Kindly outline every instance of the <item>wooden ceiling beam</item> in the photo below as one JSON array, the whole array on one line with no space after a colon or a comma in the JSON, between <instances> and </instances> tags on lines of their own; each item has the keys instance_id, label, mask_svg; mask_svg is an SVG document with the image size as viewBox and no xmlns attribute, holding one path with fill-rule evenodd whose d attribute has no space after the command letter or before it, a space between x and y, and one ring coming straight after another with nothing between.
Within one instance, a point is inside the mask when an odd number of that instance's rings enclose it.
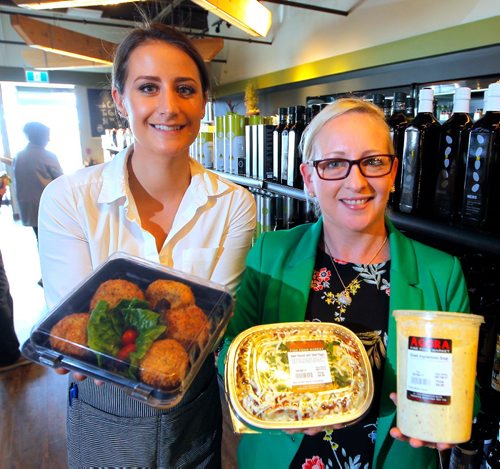
<instances>
[{"instance_id":1,"label":"wooden ceiling beam","mask_svg":"<svg viewBox=\"0 0 500 469\"><path fill-rule=\"evenodd\" d=\"M116 44L100 39L73 31L20 15L13 15L11 18L11 25L27 44L33 47L41 48L60 54L67 55L97 62L111 64Z\"/></svg>"},{"instance_id":2,"label":"wooden ceiling beam","mask_svg":"<svg viewBox=\"0 0 500 469\"><path fill-rule=\"evenodd\" d=\"M11 24L27 45L53 53L71 57L80 60L86 60L90 62L86 66L111 65L114 52L117 44L73 31L20 15L11 15ZM225 41L221 38L204 38L200 39L192 39L193 44L205 62L210 62L223 48ZM38 61L32 53L30 61ZM52 64L56 59L50 58ZM49 56L38 56L43 58ZM59 63L64 62L59 59Z\"/></svg>"}]
</instances>

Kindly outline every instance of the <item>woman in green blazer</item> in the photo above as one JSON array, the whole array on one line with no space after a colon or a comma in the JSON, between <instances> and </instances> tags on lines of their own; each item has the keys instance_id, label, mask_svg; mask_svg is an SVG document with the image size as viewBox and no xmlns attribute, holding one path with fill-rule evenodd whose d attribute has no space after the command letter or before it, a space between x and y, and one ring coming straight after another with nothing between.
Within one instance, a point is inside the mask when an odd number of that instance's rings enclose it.
<instances>
[{"instance_id":1,"label":"woman in green blazer","mask_svg":"<svg viewBox=\"0 0 500 469\"><path fill-rule=\"evenodd\" d=\"M337 430L311 435L268 432L242 435L238 450L238 468L249 468L399 467L412 468L438 467L438 452L435 448L445 449L450 446L406 439L395 426L396 407L389 395L396 390L396 324L391 312L397 309L422 309L465 312L469 310L467 291L459 261L454 257L409 239L400 233L385 216L385 208L397 170L388 129L380 109L358 99L343 99L325 108L313 121L306 131L302 141L304 163L301 167L306 189L318 202L322 215L318 222L299 226L291 230L266 233L260 236L247 257L247 266L237 295L235 312L227 331L227 338L219 358L219 369L222 374L225 353L230 342L238 333L254 325L305 320L327 320L340 323L358 332L372 331L372 321L377 315L378 343L371 350L376 387L374 410L369 418L343 430L343 438ZM374 342L374 334L364 334ZM368 435L362 426L371 428ZM323 161L315 167L315 160Z\"/></svg>"}]
</instances>

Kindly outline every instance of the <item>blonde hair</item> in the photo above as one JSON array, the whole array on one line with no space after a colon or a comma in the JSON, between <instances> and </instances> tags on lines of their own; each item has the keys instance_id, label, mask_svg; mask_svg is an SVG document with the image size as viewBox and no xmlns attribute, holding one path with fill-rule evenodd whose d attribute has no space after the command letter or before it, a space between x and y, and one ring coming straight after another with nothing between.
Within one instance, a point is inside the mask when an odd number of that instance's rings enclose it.
<instances>
[{"instance_id":1,"label":"blonde hair","mask_svg":"<svg viewBox=\"0 0 500 469\"><path fill-rule=\"evenodd\" d=\"M384 134L380 138L386 138L388 146L388 153L393 154L394 148L390 134L390 130L385 120L384 113L378 106L358 98L341 98L325 107L320 113L318 113L303 132L299 146L302 156L303 162L313 159L315 155L315 143L316 137L325 124L331 120L347 113L356 113L369 115L380 122L383 126L384 130Z\"/></svg>"}]
</instances>

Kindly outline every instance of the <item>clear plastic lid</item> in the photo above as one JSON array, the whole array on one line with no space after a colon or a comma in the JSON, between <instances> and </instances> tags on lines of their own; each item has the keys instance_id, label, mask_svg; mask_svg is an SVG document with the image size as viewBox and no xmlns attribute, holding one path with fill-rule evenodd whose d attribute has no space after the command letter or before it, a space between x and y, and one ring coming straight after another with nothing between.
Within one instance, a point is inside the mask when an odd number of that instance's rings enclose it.
<instances>
[{"instance_id":1,"label":"clear plastic lid","mask_svg":"<svg viewBox=\"0 0 500 469\"><path fill-rule=\"evenodd\" d=\"M52 367L62 367L119 385L135 397L157 407L171 407L180 401L208 355L222 337L232 309L232 298L228 289L217 284L151 262L119 253L112 256L97 269L42 320L33 329L30 337L23 347L23 354L33 361Z\"/></svg>"}]
</instances>

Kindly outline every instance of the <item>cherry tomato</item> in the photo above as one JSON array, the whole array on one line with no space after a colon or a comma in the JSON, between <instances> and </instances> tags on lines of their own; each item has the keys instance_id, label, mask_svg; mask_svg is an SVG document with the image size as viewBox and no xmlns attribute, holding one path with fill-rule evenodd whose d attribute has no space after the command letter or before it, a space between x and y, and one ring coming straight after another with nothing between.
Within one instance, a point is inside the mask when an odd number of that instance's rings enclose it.
<instances>
[{"instance_id":1,"label":"cherry tomato","mask_svg":"<svg viewBox=\"0 0 500 469\"><path fill-rule=\"evenodd\" d=\"M138 332L135 329L131 328L127 328L123 333L121 338L121 342L123 346L131 344L135 344L135 342L138 336Z\"/></svg>"},{"instance_id":2,"label":"cherry tomato","mask_svg":"<svg viewBox=\"0 0 500 469\"><path fill-rule=\"evenodd\" d=\"M129 355L136 350L136 344L134 343L130 343L132 344L128 344L123 347L118 351L117 358L120 360L124 360L128 359Z\"/></svg>"}]
</instances>

